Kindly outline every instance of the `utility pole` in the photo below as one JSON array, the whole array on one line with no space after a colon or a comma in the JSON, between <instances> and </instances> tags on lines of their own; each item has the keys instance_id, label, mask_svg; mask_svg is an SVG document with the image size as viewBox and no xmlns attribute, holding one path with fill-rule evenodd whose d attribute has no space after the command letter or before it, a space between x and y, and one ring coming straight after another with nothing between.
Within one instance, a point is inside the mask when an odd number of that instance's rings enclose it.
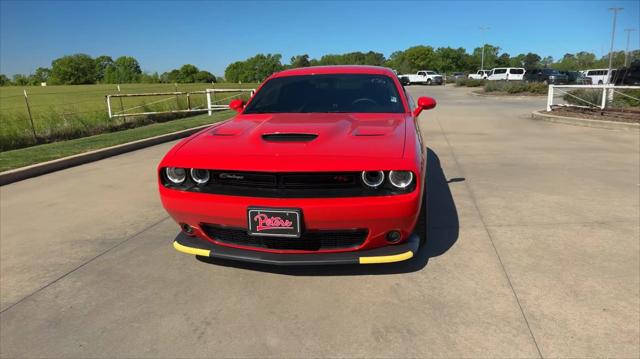
<instances>
[{"instance_id":1,"label":"utility pole","mask_svg":"<svg viewBox=\"0 0 640 359\"><path fill-rule=\"evenodd\" d=\"M481 60L481 69L479 70L484 70L484 62L485 44L485 34L484 36L485 31L489 30L491 28L489 27L481 26L479 28L482 33L482 43L483 41Z\"/></svg>"},{"instance_id":2,"label":"utility pole","mask_svg":"<svg viewBox=\"0 0 640 359\"><path fill-rule=\"evenodd\" d=\"M626 32L627 32L627 39L625 55L625 61L624 63L625 67L628 67L628 59L630 54L629 52L630 36L631 32L636 31L636 29L632 28L628 28L623 30Z\"/></svg>"},{"instance_id":3,"label":"utility pole","mask_svg":"<svg viewBox=\"0 0 640 359\"><path fill-rule=\"evenodd\" d=\"M613 56L614 43L615 33L615 29L617 17L618 12L623 10L623 8L615 7L613 8L609 8L610 11L613 11L614 16L613 17L613 23L612 32L611 45L609 55L609 63L607 76L607 84L609 81L609 79L611 75Z\"/></svg>"}]
</instances>

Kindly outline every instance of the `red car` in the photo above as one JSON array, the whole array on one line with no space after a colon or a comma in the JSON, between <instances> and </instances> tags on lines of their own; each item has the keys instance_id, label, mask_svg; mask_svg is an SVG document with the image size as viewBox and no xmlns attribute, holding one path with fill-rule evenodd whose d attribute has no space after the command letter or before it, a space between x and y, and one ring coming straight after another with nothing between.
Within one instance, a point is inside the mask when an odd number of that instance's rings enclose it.
<instances>
[{"instance_id":1,"label":"red car","mask_svg":"<svg viewBox=\"0 0 640 359\"><path fill-rule=\"evenodd\" d=\"M281 265L309 264L386 263L412 259L426 233L425 199L426 151L420 134L417 118L421 111L435 107L433 98L420 97L417 108L391 69L365 66L329 66L302 68L283 71L269 77L246 104L239 99L229 105L238 112L235 117L212 126L182 141L169 151L158 167L159 192L164 207L182 228L174 243L176 250L194 255Z\"/></svg>"}]
</instances>

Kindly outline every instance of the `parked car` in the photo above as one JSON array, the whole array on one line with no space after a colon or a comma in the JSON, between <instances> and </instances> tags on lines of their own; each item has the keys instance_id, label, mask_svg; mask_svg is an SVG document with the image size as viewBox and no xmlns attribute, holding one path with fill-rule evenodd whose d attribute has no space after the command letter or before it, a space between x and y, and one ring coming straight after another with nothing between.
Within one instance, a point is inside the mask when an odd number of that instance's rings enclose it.
<instances>
[{"instance_id":1,"label":"parked car","mask_svg":"<svg viewBox=\"0 0 640 359\"><path fill-rule=\"evenodd\" d=\"M609 73L608 69L591 69L585 71L585 76L591 78L593 84L608 84L609 82Z\"/></svg>"},{"instance_id":2,"label":"parked car","mask_svg":"<svg viewBox=\"0 0 640 359\"><path fill-rule=\"evenodd\" d=\"M455 81L459 79L463 79L465 76L463 72L455 72L448 76L448 79L451 79Z\"/></svg>"},{"instance_id":3,"label":"parked car","mask_svg":"<svg viewBox=\"0 0 640 359\"><path fill-rule=\"evenodd\" d=\"M514 80L522 80L525 73L525 68L495 68L491 70L491 71L487 79L491 81L498 80L507 80L505 81Z\"/></svg>"},{"instance_id":4,"label":"parked car","mask_svg":"<svg viewBox=\"0 0 640 359\"><path fill-rule=\"evenodd\" d=\"M526 82L540 82L546 84L568 84L569 80L568 76L559 72L560 71L553 69L545 68L543 69L537 69L527 70L523 78Z\"/></svg>"},{"instance_id":5,"label":"parked car","mask_svg":"<svg viewBox=\"0 0 640 359\"><path fill-rule=\"evenodd\" d=\"M560 71L560 73L566 75L568 79L568 84L578 84L591 85L592 83L592 79L588 77L585 76L583 72L579 71Z\"/></svg>"},{"instance_id":6,"label":"parked car","mask_svg":"<svg viewBox=\"0 0 640 359\"><path fill-rule=\"evenodd\" d=\"M162 204L182 230L173 243L176 250L194 255L271 264L363 264L395 262L411 259L426 236L425 194L426 148L421 135L418 118L421 112L436 107L435 99L420 96L416 106L391 69L370 66L325 66L285 70L269 77L247 103L237 98L229 106L238 112L233 118L213 125L178 143L163 158L157 169L159 192Z\"/></svg>"},{"instance_id":7,"label":"parked car","mask_svg":"<svg viewBox=\"0 0 640 359\"><path fill-rule=\"evenodd\" d=\"M487 79L491 71L492 70L480 70L476 72L478 73L473 74L469 74L468 77L470 79L476 79L478 80Z\"/></svg>"},{"instance_id":8,"label":"parked car","mask_svg":"<svg viewBox=\"0 0 640 359\"><path fill-rule=\"evenodd\" d=\"M430 85L434 84L441 85L444 83L443 78L441 75L434 71L428 70L422 70L424 71L419 71L415 74L406 74L400 75L409 79L409 84L423 84Z\"/></svg>"},{"instance_id":9,"label":"parked car","mask_svg":"<svg viewBox=\"0 0 640 359\"><path fill-rule=\"evenodd\" d=\"M629 67L625 67L612 71L612 81L615 85L619 85L636 86L640 85L640 60L639 60L632 63Z\"/></svg>"}]
</instances>

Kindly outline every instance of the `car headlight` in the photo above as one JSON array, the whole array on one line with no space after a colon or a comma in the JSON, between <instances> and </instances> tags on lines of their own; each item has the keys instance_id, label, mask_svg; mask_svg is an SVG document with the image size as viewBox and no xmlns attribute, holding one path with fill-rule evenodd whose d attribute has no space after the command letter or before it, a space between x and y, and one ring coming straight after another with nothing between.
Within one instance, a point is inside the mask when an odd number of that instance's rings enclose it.
<instances>
[{"instance_id":1,"label":"car headlight","mask_svg":"<svg viewBox=\"0 0 640 359\"><path fill-rule=\"evenodd\" d=\"M395 187L400 189L404 189L408 187L413 181L414 177L412 171L389 171L389 182Z\"/></svg>"},{"instance_id":2,"label":"car headlight","mask_svg":"<svg viewBox=\"0 0 640 359\"><path fill-rule=\"evenodd\" d=\"M182 168L174 167L166 167L165 172L166 176L169 181L174 184L182 184L186 179L186 169Z\"/></svg>"},{"instance_id":3,"label":"car headlight","mask_svg":"<svg viewBox=\"0 0 640 359\"><path fill-rule=\"evenodd\" d=\"M210 177L209 171L204 169L196 169L194 168L190 170L190 172L191 178L198 184L202 185L205 184L209 181Z\"/></svg>"},{"instance_id":4,"label":"car headlight","mask_svg":"<svg viewBox=\"0 0 640 359\"><path fill-rule=\"evenodd\" d=\"M361 175L362 180L364 184L368 186L368 187L375 188L381 185L384 181L385 176L383 171L363 171Z\"/></svg>"}]
</instances>

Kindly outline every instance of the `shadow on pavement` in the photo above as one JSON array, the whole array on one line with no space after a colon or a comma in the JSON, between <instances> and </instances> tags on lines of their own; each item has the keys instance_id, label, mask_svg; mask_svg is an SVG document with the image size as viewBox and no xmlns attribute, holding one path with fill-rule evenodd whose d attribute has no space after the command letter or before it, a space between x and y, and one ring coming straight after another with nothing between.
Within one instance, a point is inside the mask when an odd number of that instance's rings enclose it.
<instances>
[{"instance_id":1,"label":"shadow on pavement","mask_svg":"<svg viewBox=\"0 0 640 359\"><path fill-rule=\"evenodd\" d=\"M438 156L428 147L427 152L427 220L428 225L426 245L422 244L417 254L410 260L396 263L372 265L345 265L323 266L275 266L245 262L227 260L205 257L197 257L198 261L222 266L294 276L328 276L351 275L377 275L407 273L418 271L422 269L428 264L429 258L440 256L450 249L457 241L459 230L458 216L454 201L449 187L449 183L464 181L464 178L454 178L448 181L443 173Z\"/></svg>"}]
</instances>

